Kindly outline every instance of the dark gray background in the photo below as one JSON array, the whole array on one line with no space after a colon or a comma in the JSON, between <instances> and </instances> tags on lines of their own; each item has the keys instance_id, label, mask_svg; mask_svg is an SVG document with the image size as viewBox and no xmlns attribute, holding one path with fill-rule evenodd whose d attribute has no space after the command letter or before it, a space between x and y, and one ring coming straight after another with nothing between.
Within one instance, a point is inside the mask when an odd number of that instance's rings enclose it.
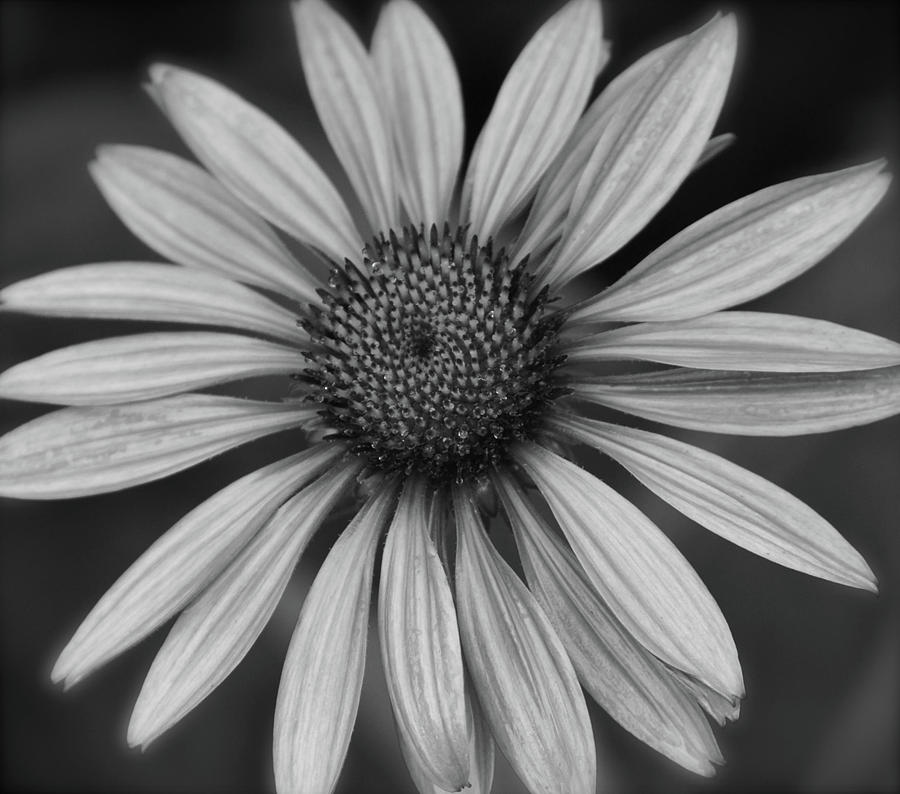
<instances>
[{"instance_id":1,"label":"dark gray background","mask_svg":"<svg viewBox=\"0 0 900 794\"><path fill-rule=\"evenodd\" d=\"M825 515L860 549L881 579L878 598L778 568L715 538L651 498L611 466L602 472L662 525L696 565L729 619L744 664L748 695L740 722L718 733L728 764L712 782L692 777L648 750L595 709L601 788L611 791L820 790L894 790L897 784L900 569L900 418L867 427L792 439L737 439L686 432L680 434L781 484ZM65 694L49 685L48 674L56 654L97 598L154 539L190 508L235 477L294 449L297 439L287 436L253 444L170 479L117 494L55 503L1 501L2 781L12 791L251 791L271 788L271 718L282 660L303 593L337 527L309 552L273 622L249 656L216 693L144 754L125 748L127 716L163 631ZM185 151L138 85L153 58L166 58L218 77L270 112L335 170L302 82L286 3L124 3L2 2L0 285L53 268L94 261L155 258L117 222L88 179L85 165L101 142L141 143ZM690 180L648 230L609 263L598 281L627 268L669 235L715 207L768 184L885 155L896 172L898 160L897 4L866 2L732 2L741 24L741 54L719 130L738 133L737 145ZM851 239L809 274L754 303L754 308L820 317L900 339L900 282L897 186ZM457 58L466 100L468 146L472 144L508 65L555 4L491 0L430 5ZM396 746L376 654L372 654L360 717L342 780L342 791L395 792L411 790ZM703 22L719 7L715 3L614 0L604 3L605 31L615 53L599 85L646 50ZM0 368L68 343L137 330L134 325L0 316ZM38 406L1 403L0 432L43 412ZM373 4L340 5L367 36L377 13ZM501 762L496 791L513 793L516 785Z\"/></svg>"}]
</instances>

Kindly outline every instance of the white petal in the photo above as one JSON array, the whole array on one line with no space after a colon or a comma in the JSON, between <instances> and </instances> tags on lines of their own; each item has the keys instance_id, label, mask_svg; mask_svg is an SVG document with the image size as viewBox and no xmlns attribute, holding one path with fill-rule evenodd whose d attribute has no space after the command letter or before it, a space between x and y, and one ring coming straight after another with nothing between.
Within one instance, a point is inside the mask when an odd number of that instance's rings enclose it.
<instances>
[{"instance_id":1,"label":"white petal","mask_svg":"<svg viewBox=\"0 0 900 794\"><path fill-rule=\"evenodd\" d=\"M598 0L571 0L538 30L514 63L501 88L489 117L480 135L468 169L461 213L463 222L471 222L473 233L486 241L528 199L543 174L564 145L583 110L605 53L602 40L600 8Z\"/></svg>"},{"instance_id":2,"label":"white petal","mask_svg":"<svg viewBox=\"0 0 900 794\"><path fill-rule=\"evenodd\" d=\"M879 161L827 174L805 177L769 187L731 203L692 224L647 257L610 288L572 313L575 321L606 320L682 320L730 307L767 293L813 266L845 239L882 198L891 179L879 172L884 164Z\"/></svg>"},{"instance_id":3,"label":"white petal","mask_svg":"<svg viewBox=\"0 0 900 794\"><path fill-rule=\"evenodd\" d=\"M729 373L701 370L672 370L606 378L596 382L573 382L568 384L575 396L665 424L710 432L752 435L784 436L823 432L870 423L900 413L900 366L859 372L782 374L758 373Z\"/></svg>"},{"instance_id":4,"label":"white petal","mask_svg":"<svg viewBox=\"0 0 900 794\"><path fill-rule=\"evenodd\" d=\"M253 439L310 422L316 410L286 403L269 403L222 396L189 394L124 405L64 408L21 425L0 438L0 494L16 498L55 499L110 492L165 477Z\"/></svg>"},{"instance_id":5,"label":"white petal","mask_svg":"<svg viewBox=\"0 0 900 794\"><path fill-rule=\"evenodd\" d=\"M392 133L378 79L368 53L348 23L322 0L300 0L293 3L292 8L302 64L310 94L328 138L339 158L376 232L385 232L397 226L399 219L398 191L395 183Z\"/></svg>"},{"instance_id":6,"label":"white petal","mask_svg":"<svg viewBox=\"0 0 900 794\"><path fill-rule=\"evenodd\" d=\"M527 254L536 255L548 248L560 234L580 177L603 133L611 127L623 127L640 98L671 60L673 54L684 45L685 39L680 38L648 53L611 81L583 114L556 160L547 171L538 191L523 230L516 243L513 259Z\"/></svg>"},{"instance_id":7,"label":"white petal","mask_svg":"<svg viewBox=\"0 0 900 794\"><path fill-rule=\"evenodd\" d=\"M237 280L279 291L304 301L318 302L317 282L293 257L269 227L201 168L186 160L166 152L138 146L104 146L99 149L97 159L91 165L91 173L108 202L131 231L156 251L176 263L210 270Z\"/></svg>"},{"instance_id":8,"label":"white petal","mask_svg":"<svg viewBox=\"0 0 900 794\"><path fill-rule=\"evenodd\" d=\"M709 138L725 96L735 56L737 33L734 17L716 18L686 39L654 72L654 78L634 88L641 94L623 93L620 122L606 126L577 182L559 250L542 275L545 281L557 287L618 250L640 231L676 191L695 164Z\"/></svg>"},{"instance_id":9,"label":"white petal","mask_svg":"<svg viewBox=\"0 0 900 794\"><path fill-rule=\"evenodd\" d=\"M335 543L320 570L307 597L287 653L277 699L273 744L276 787L279 794L330 794L335 788L346 753L357 712L365 662L368 618L374 561L378 540L392 513L397 488L390 486L378 491L361 510Z\"/></svg>"},{"instance_id":10,"label":"white petal","mask_svg":"<svg viewBox=\"0 0 900 794\"><path fill-rule=\"evenodd\" d=\"M519 553L529 586L550 617L585 689L618 722L637 737L674 761L699 774L713 775L712 761L720 760L721 756L706 719L698 707L672 679L668 669L641 647L616 619L591 585L584 571L571 553L544 523L514 481L499 474L495 480L516 538Z\"/></svg>"},{"instance_id":11,"label":"white petal","mask_svg":"<svg viewBox=\"0 0 900 794\"><path fill-rule=\"evenodd\" d=\"M392 0L382 10L373 36L372 54L383 94L389 104L398 168L398 179L404 204L414 224L440 223L448 219L449 206L462 158L464 139L463 105L459 81L453 59L442 36L419 6L409 0Z\"/></svg>"},{"instance_id":12,"label":"white petal","mask_svg":"<svg viewBox=\"0 0 900 794\"><path fill-rule=\"evenodd\" d=\"M566 351L568 364L589 364L597 361L622 359L651 361L688 367L724 370L744 370L778 372L834 372L869 369L900 365L900 344L872 334L820 320L770 313L729 311L677 322L654 322L624 327L590 336Z\"/></svg>"},{"instance_id":13,"label":"white petal","mask_svg":"<svg viewBox=\"0 0 900 794\"><path fill-rule=\"evenodd\" d=\"M54 681L70 686L90 672L141 640L183 607L224 569L287 498L330 465L343 450L339 446L324 444L270 465L243 477L220 491L186 515L157 541L129 568L100 600L78 629L59 657L51 674Z\"/></svg>"},{"instance_id":14,"label":"white petal","mask_svg":"<svg viewBox=\"0 0 900 794\"><path fill-rule=\"evenodd\" d=\"M534 598L485 537L484 529L469 496L457 491L454 500L457 530L457 601L462 642L470 675L496 742L523 783L531 794L594 794L596 782L596 762L592 731L584 698L572 665L547 616Z\"/></svg>"},{"instance_id":15,"label":"white petal","mask_svg":"<svg viewBox=\"0 0 900 794\"><path fill-rule=\"evenodd\" d=\"M160 332L104 339L60 349L14 366L0 374L0 397L66 405L106 405L154 398L196 389L227 381L296 371L303 365L302 353L297 349L241 335L209 332Z\"/></svg>"},{"instance_id":16,"label":"white petal","mask_svg":"<svg viewBox=\"0 0 900 794\"><path fill-rule=\"evenodd\" d=\"M0 310L55 316L158 321L223 326L295 341L304 339L306 334L298 330L295 316L285 309L244 286L214 275L167 265L128 262L81 265L57 270L15 283L0 291Z\"/></svg>"},{"instance_id":17,"label":"white petal","mask_svg":"<svg viewBox=\"0 0 900 794\"><path fill-rule=\"evenodd\" d=\"M339 262L359 251L361 242L348 210L334 186L308 153L281 127L258 109L215 81L184 69L157 63L150 71L155 93L173 124L197 157L236 196L270 222Z\"/></svg>"},{"instance_id":18,"label":"white petal","mask_svg":"<svg viewBox=\"0 0 900 794\"><path fill-rule=\"evenodd\" d=\"M595 589L628 631L655 656L677 668L690 673L722 693L735 696L743 695L742 674L731 634L719 608L694 570L671 542L642 512L602 481L580 467L534 444L522 444L515 446L513 456L521 464L546 499Z\"/></svg>"},{"instance_id":19,"label":"white petal","mask_svg":"<svg viewBox=\"0 0 900 794\"><path fill-rule=\"evenodd\" d=\"M128 729L128 744L145 746L187 714L215 689L243 659L271 617L308 542L339 500L346 497L347 486L360 470L361 464L355 459L344 465L336 465L285 503L268 522L205 590L178 618L151 666L134 709Z\"/></svg>"},{"instance_id":20,"label":"white petal","mask_svg":"<svg viewBox=\"0 0 900 794\"><path fill-rule=\"evenodd\" d=\"M431 536L431 527L427 515L427 488L418 478L407 478L386 542L383 556L379 594L379 633L386 679L399 734L428 778L446 791L459 791L468 783L468 738L466 727L463 663L452 593L445 571Z\"/></svg>"},{"instance_id":21,"label":"white petal","mask_svg":"<svg viewBox=\"0 0 900 794\"><path fill-rule=\"evenodd\" d=\"M718 456L686 443L648 432L590 420L572 415L556 415L550 419L552 424L583 443L593 446L614 458L656 494L693 520L732 542L775 562L811 575L870 590L876 590L874 576L863 559L828 522L803 503L772 483Z\"/></svg>"}]
</instances>

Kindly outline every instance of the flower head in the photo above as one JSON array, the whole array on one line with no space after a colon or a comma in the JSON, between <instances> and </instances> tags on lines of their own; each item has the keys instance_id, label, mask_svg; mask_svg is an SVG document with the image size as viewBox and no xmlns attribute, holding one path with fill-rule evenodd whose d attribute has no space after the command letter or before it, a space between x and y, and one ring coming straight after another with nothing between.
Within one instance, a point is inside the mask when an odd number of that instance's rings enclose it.
<instances>
[{"instance_id":1,"label":"flower head","mask_svg":"<svg viewBox=\"0 0 900 794\"><path fill-rule=\"evenodd\" d=\"M732 309L804 272L845 239L883 196L889 180L880 162L794 180L746 196L691 224L596 297L572 300L569 282L623 247L728 139L711 136L728 87L738 37L734 18L723 16L641 58L589 102L596 76L607 60L597 0L572 0L540 28L511 68L464 171L461 95L452 57L427 15L407 0L392 0L383 9L369 50L323 0L299 0L293 7L303 68L316 110L363 211L358 220L315 160L276 123L217 82L172 65L153 66L149 91L204 167L160 151L132 146L102 147L90 171L113 209L137 236L175 264L107 263L68 268L8 286L0 294L5 310L64 316L153 320L216 328L131 335L63 348L0 373L0 396L65 406L0 438L0 495L49 500L101 493L155 480L264 435L301 428L307 447L235 481L187 514L127 570L87 617L57 660L52 678L73 684L177 615L138 698L127 734L131 745L147 745L204 699L239 663L269 620L309 540L339 506L352 506L353 518L338 536L305 600L287 655L276 707L273 754L278 791L333 791L346 753L361 691L372 590L382 538L377 605L380 649L404 758L420 791L491 790L495 743L531 792L591 792L596 780L594 742L583 689L630 732L683 767L707 776L722 759L706 715L720 723L737 718L745 688L737 652L723 614L689 563L642 511L575 461L579 444L602 451L689 518L750 551L814 576L873 591L876 581L865 561L821 516L773 484L701 448L619 422L622 413L673 426L747 435L792 435L854 426L900 412L900 344L823 321ZM287 375L281 401L250 400L208 391L212 386L267 375ZM513 534L523 576L500 555L488 531ZM588 405L614 409L611 422L586 416ZM328 263L327 284L318 279L316 259Z\"/></svg>"}]
</instances>

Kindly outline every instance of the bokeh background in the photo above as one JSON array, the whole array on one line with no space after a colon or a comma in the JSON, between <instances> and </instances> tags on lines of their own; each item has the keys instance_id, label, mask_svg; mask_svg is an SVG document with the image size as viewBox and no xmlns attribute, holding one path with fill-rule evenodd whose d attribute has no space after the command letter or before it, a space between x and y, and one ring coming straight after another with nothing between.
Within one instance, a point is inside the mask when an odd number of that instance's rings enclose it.
<instances>
[{"instance_id":1,"label":"bokeh background","mask_svg":"<svg viewBox=\"0 0 900 794\"><path fill-rule=\"evenodd\" d=\"M615 792L838 791L896 790L900 656L900 417L867 427L787 439L739 439L685 431L677 434L781 484L824 514L864 554L882 582L878 598L778 568L718 539L659 503L610 465L601 472L659 522L696 565L730 622L745 669L748 695L740 722L718 732L727 763L714 780L696 779L650 751L595 708L601 790ZM66 694L49 684L51 663L82 617L119 574L176 519L229 481L296 448L297 438L284 436L243 447L181 475L116 494L56 503L0 501L0 638L2 653L2 784L10 791L246 792L271 790L271 723L281 664L304 592L336 529L332 527L308 553L273 621L242 665L207 701L144 753L125 747L128 713L164 632L160 631ZM91 183L85 166L99 142L130 142L186 152L140 87L146 66L158 58L197 68L226 82L280 120L345 184L313 113L299 68L288 6L279 2L5 2L0 3L2 31L0 286L53 268L95 261L158 259L119 224ZM650 227L595 276L599 287L672 234L717 206L768 184L884 156L898 169L898 10L893 2L729 2L741 25L741 53L719 129L739 136L733 148L692 177ZM807 274L752 306L831 320L900 340L900 235L896 187L851 239ZM466 104L469 148L515 55L556 3L507 0L462 0L428 5L458 60ZM341 784L342 792L403 792L411 790L395 739L377 653L371 653L360 714ZM716 3L608 0L602 6L613 55L599 86L649 48L690 30L720 8ZM142 329L134 324L64 321L0 315L0 367L79 341ZM0 402L0 432L46 411L46 407ZM377 3L337 3L365 37L375 23ZM519 788L502 760L495 791L512 794Z\"/></svg>"}]
</instances>

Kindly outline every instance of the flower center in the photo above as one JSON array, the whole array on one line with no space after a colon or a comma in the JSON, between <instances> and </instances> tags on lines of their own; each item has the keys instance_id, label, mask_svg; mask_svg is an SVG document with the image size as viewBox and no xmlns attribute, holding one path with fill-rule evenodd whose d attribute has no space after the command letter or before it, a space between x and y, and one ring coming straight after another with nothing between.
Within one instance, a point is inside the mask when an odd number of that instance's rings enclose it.
<instances>
[{"instance_id":1,"label":"flower center","mask_svg":"<svg viewBox=\"0 0 900 794\"><path fill-rule=\"evenodd\" d=\"M530 434L547 404L566 391L553 376L562 359L555 346L563 315L549 310L546 290L535 296L528 295L533 278L527 274L525 260L513 266L502 250L494 256L490 240L483 248L461 228L454 235L446 225L442 237L432 225L430 235L405 227L400 239L393 231L365 248L362 269L349 262L332 269L329 290L320 290L325 309L311 306L303 324L316 347L307 355L312 364L301 376L310 384L309 398L323 404L325 420L335 432L329 437L348 440L353 451L383 470L419 471L434 481L471 481L505 457L507 445Z\"/></svg>"}]
</instances>

